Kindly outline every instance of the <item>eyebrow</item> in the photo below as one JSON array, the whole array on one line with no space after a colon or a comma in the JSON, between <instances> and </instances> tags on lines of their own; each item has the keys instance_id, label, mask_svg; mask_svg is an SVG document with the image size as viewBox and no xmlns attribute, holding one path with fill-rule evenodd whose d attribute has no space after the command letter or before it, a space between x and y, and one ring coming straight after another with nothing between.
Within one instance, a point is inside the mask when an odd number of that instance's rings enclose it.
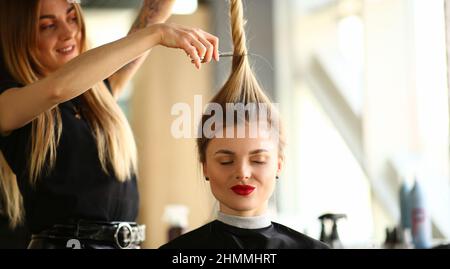
<instances>
[{"instance_id":1,"label":"eyebrow","mask_svg":"<svg viewBox=\"0 0 450 269\"><path fill-rule=\"evenodd\" d=\"M57 17L54 15L44 15L40 16L40 19L54 19ZM74 7L76 6L72 5L67 9L66 14L68 14L74 10L76 8Z\"/></svg>"},{"instance_id":2,"label":"eyebrow","mask_svg":"<svg viewBox=\"0 0 450 269\"><path fill-rule=\"evenodd\" d=\"M219 154L223 154L234 155L236 154L234 152L229 150L221 149L222 150L217 150L219 151L215 152L215 155Z\"/></svg>"},{"instance_id":3,"label":"eyebrow","mask_svg":"<svg viewBox=\"0 0 450 269\"><path fill-rule=\"evenodd\" d=\"M222 149L215 152L215 156L217 154L224 154L231 155L235 155L235 152L228 150ZM256 149L258 150L254 150L249 153L251 155L260 154L258 153L268 152L268 150L264 149Z\"/></svg>"},{"instance_id":4,"label":"eyebrow","mask_svg":"<svg viewBox=\"0 0 450 269\"><path fill-rule=\"evenodd\" d=\"M264 149L256 149L258 150L251 151L250 154L251 155L257 154L265 152L270 152L268 150Z\"/></svg>"}]
</instances>

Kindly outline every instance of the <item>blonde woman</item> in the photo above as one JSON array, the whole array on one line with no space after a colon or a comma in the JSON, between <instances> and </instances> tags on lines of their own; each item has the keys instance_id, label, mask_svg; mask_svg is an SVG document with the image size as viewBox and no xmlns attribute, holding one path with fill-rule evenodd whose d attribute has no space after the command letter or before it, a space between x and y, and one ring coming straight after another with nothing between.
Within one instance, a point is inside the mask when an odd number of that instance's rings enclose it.
<instances>
[{"instance_id":1,"label":"blonde woman","mask_svg":"<svg viewBox=\"0 0 450 269\"><path fill-rule=\"evenodd\" d=\"M33 236L28 248L135 248L143 241L144 227L135 223L139 203L136 176L136 146L129 126L115 99L139 67L151 48L158 45L184 50L198 69L202 62L218 59L218 41L216 37L201 30L163 23L169 16L174 0L145 0L139 15L127 37L87 52L85 30L81 8L75 1L59 0L1 0L0 5L0 165L1 213L9 218L12 227L22 222L29 228Z\"/></svg>"},{"instance_id":2,"label":"blonde woman","mask_svg":"<svg viewBox=\"0 0 450 269\"><path fill-rule=\"evenodd\" d=\"M197 139L198 154L205 178L209 182L212 193L219 202L219 210L217 219L175 239L160 248L167 249L315 249L328 248L325 244L276 222L272 222L268 214L268 203L283 167L284 157L285 137L278 118L278 113L262 90L253 74L248 62L245 33L243 27L243 12L241 0L230 0L231 29L234 46L234 51L231 75L223 87L210 103L211 112L221 108L221 113L215 114L208 111L203 114L201 122L203 136ZM240 107L246 107L245 111L235 109L230 111L231 107ZM228 115L233 115L233 121Z\"/></svg>"}]
</instances>

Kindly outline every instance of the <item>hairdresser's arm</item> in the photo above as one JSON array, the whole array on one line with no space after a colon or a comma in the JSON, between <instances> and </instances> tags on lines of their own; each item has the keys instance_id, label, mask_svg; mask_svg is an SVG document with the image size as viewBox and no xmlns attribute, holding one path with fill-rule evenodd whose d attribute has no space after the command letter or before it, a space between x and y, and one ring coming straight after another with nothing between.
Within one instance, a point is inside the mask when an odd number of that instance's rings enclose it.
<instances>
[{"instance_id":1,"label":"hairdresser's arm","mask_svg":"<svg viewBox=\"0 0 450 269\"><path fill-rule=\"evenodd\" d=\"M176 0L145 0L143 5L138 15L129 32L130 35L140 29L144 28L156 23L161 23L166 21L170 17L173 6ZM125 66L112 75L108 79L111 85L113 95L117 98L120 94L127 83L133 76L148 56L149 51L147 51L138 58Z\"/></svg>"},{"instance_id":2,"label":"hairdresser's arm","mask_svg":"<svg viewBox=\"0 0 450 269\"><path fill-rule=\"evenodd\" d=\"M108 77L128 63L136 59L146 51L159 44L167 47L183 49L194 61L195 67L200 68L201 62L198 54L205 54L205 48L193 32L195 30L172 24L156 24L138 31L124 38L89 51L77 57L56 71L39 81L21 88L9 89L0 95L0 133L6 134L25 125L42 113L61 103L80 95L102 80ZM216 45L213 53L218 54ZM215 42L211 37L208 42Z\"/></svg>"}]
</instances>

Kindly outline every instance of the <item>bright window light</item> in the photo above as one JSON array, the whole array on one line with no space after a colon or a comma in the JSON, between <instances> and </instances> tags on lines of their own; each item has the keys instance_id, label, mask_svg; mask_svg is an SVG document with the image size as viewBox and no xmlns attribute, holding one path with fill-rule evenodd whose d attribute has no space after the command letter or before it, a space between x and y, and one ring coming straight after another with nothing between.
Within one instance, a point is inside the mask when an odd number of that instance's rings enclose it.
<instances>
[{"instance_id":1,"label":"bright window light","mask_svg":"<svg viewBox=\"0 0 450 269\"><path fill-rule=\"evenodd\" d=\"M347 61L354 65L358 68L362 68L364 55L364 25L362 19L358 16L353 15L342 18L338 23L338 43L340 51L343 55Z\"/></svg>"},{"instance_id":2,"label":"bright window light","mask_svg":"<svg viewBox=\"0 0 450 269\"><path fill-rule=\"evenodd\" d=\"M196 0L177 0L174 5L173 10L172 9L173 14L186 15L194 13L197 9L198 7L198 1Z\"/></svg>"}]
</instances>

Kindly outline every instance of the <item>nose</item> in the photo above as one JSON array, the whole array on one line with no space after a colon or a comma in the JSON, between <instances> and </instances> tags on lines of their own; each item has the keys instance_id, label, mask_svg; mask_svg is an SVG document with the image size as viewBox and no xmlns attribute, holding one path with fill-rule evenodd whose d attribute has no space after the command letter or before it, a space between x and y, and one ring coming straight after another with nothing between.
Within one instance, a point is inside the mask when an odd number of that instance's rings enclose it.
<instances>
[{"instance_id":1,"label":"nose","mask_svg":"<svg viewBox=\"0 0 450 269\"><path fill-rule=\"evenodd\" d=\"M243 161L244 162L240 162L236 169L235 174L235 179L243 181L243 180L247 180L251 178L251 171L250 167L247 163Z\"/></svg>"},{"instance_id":2,"label":"nose","mask_svg":"<svg viewBox=\"0 0 450 269\"><path fill-rule=\"evenodd\" d=\"M59 29L60 29L60 33L59 35L61 40L64 40L62 41L73 39L77 31L74 26L70 24L65 22L66 23L61 23Z\"/></svg>"}]
</instances>

